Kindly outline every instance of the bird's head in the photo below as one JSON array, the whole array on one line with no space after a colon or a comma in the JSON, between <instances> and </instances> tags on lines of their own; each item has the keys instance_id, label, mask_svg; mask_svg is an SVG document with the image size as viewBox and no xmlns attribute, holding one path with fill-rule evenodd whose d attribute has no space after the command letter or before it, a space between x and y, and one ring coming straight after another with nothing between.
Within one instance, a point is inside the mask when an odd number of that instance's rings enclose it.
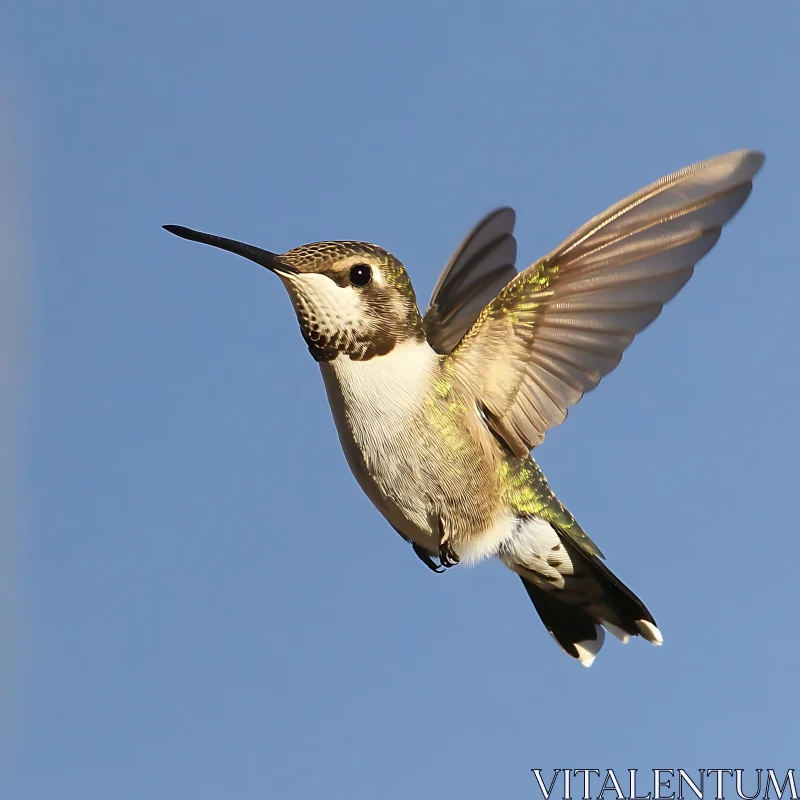
<instances>
[{"instance_id":1,"label":"bird's head","mask_svg":"<svg viewBox=\"0 0 800 800\"><path fill-rule=\"evenodd\" d=\"M388 353L397 345L412 338L423 339L424 334L413 288L403 264L387 251L373 244L347 241L320 242L305 245L277 254L233 240L168 224L165 229L177 236L217 247L245 257L266 268L279 277L290 295L303 336L314 358L319 361L330 361L341 354L357 361Z\"/></svg>"}]
</instances>

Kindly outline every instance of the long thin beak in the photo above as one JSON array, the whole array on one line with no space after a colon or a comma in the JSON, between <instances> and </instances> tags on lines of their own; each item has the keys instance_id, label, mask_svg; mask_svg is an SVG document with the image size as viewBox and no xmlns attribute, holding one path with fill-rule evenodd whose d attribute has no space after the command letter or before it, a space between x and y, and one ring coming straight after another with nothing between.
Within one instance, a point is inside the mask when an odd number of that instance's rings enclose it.
<instances>
[{"instance_id":1,"label":"long thin beak","mask_svg":"<svg viewBox=\"0 0 800 800\"><path fill-rule=\"evenodd\" d=\"M278 255L260 248L230 239L211 234L196 231L182 226L170 225L163 225L164 229L173 234L185 239L217 247L244 257L276 273L298 273L295 268L280 261Z\"/></svg>"}]
</instances>

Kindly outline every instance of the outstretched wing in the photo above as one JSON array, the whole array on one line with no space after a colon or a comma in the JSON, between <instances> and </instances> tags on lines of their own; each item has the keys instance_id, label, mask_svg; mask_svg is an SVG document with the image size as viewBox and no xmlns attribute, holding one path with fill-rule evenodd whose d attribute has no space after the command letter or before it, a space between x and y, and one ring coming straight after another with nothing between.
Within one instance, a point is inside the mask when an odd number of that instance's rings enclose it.
<instances>
[{"instance_id":1,"label":"outstretched wing","mask_svg":"<svg viewBox=\"0 0 800 800\"><path fill-rule=\"evenodd\" d=\"M723 226L740 208L752 189L752 178L764 163L764 155L750 151L737 151L684 168L648 186L588 222L551 253L516 276L484 310L449 359L457 375L474 390L493 429L520 458L543 439L548 429L563 422L570 407L616 366L635 335L649 325L690 278L695 264L715 245Z\"/></svg>"},{"instance_id":2,"label":"outstretched wing","mask_svg":"<svg viewBox=\"0 0 800 800\"><path fill-rule=\"evenodd\" d=\"M513 233L516 216L512 208L504 207L491 212L478 223L467 236L446 265L433 291L429 307L424 316L423 323L427 339L433 348L440 354L450 354L476 320L483 309L517 273L515 266L516 254L516 242Z\"/></svg>"}]
</instances>

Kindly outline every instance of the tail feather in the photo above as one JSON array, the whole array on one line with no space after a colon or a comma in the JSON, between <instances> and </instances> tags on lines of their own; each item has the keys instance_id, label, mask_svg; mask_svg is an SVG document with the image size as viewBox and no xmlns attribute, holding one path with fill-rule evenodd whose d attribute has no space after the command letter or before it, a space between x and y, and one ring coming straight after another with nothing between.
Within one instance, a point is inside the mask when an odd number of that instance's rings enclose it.
<instances>
[{"instance_id":1,"label":"tail feather","mask_svg":"<svg viewBox=\"0 0 800 800\"><path fill-rule=\"evenodd\" d=\"M555 640L567 654L578 660L585 666L590 666L604 641L603 629L586 609L563 601L550 591L541 588L535 583L520 576L523 584L542 621Z\"/></svg>"},{"instance_id":2,"label":"tail feather","mask_svg":"<svg viewBox=\"0 0 800 800\"><path fill-rule=\"evenodd\" d=\"M626 643L630 636L640 636L658 646L663 640L652 615L643 603L597 556L581 547L563 529L537 518L523 522L513 545L501 554L501 559L520 576L527 593L547 629L566 653L589 667L604 642L604 628Z\"/></svg>"}]
</instances>

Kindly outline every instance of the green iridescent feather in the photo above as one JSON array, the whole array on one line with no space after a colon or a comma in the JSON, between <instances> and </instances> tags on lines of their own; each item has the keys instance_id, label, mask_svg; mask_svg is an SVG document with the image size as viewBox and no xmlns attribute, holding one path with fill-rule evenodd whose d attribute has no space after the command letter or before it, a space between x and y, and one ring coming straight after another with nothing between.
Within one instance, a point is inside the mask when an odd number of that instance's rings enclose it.
<instances>
[{"instance_id":1,"label":"green iridescent feather","mask_svg":"<svg viewBox=\"0 0 800 800\"><path fill-rule=\"evenodd\" d=\"M507 458L500 465L501 474L502 496L507 504L521 514L528 514L545 519L571 538L577 544L588 552L601 558L604 557L599 548L583 530L571 514L552 492L540 468L533 459Z\"/></svg>"}]
</instances>

